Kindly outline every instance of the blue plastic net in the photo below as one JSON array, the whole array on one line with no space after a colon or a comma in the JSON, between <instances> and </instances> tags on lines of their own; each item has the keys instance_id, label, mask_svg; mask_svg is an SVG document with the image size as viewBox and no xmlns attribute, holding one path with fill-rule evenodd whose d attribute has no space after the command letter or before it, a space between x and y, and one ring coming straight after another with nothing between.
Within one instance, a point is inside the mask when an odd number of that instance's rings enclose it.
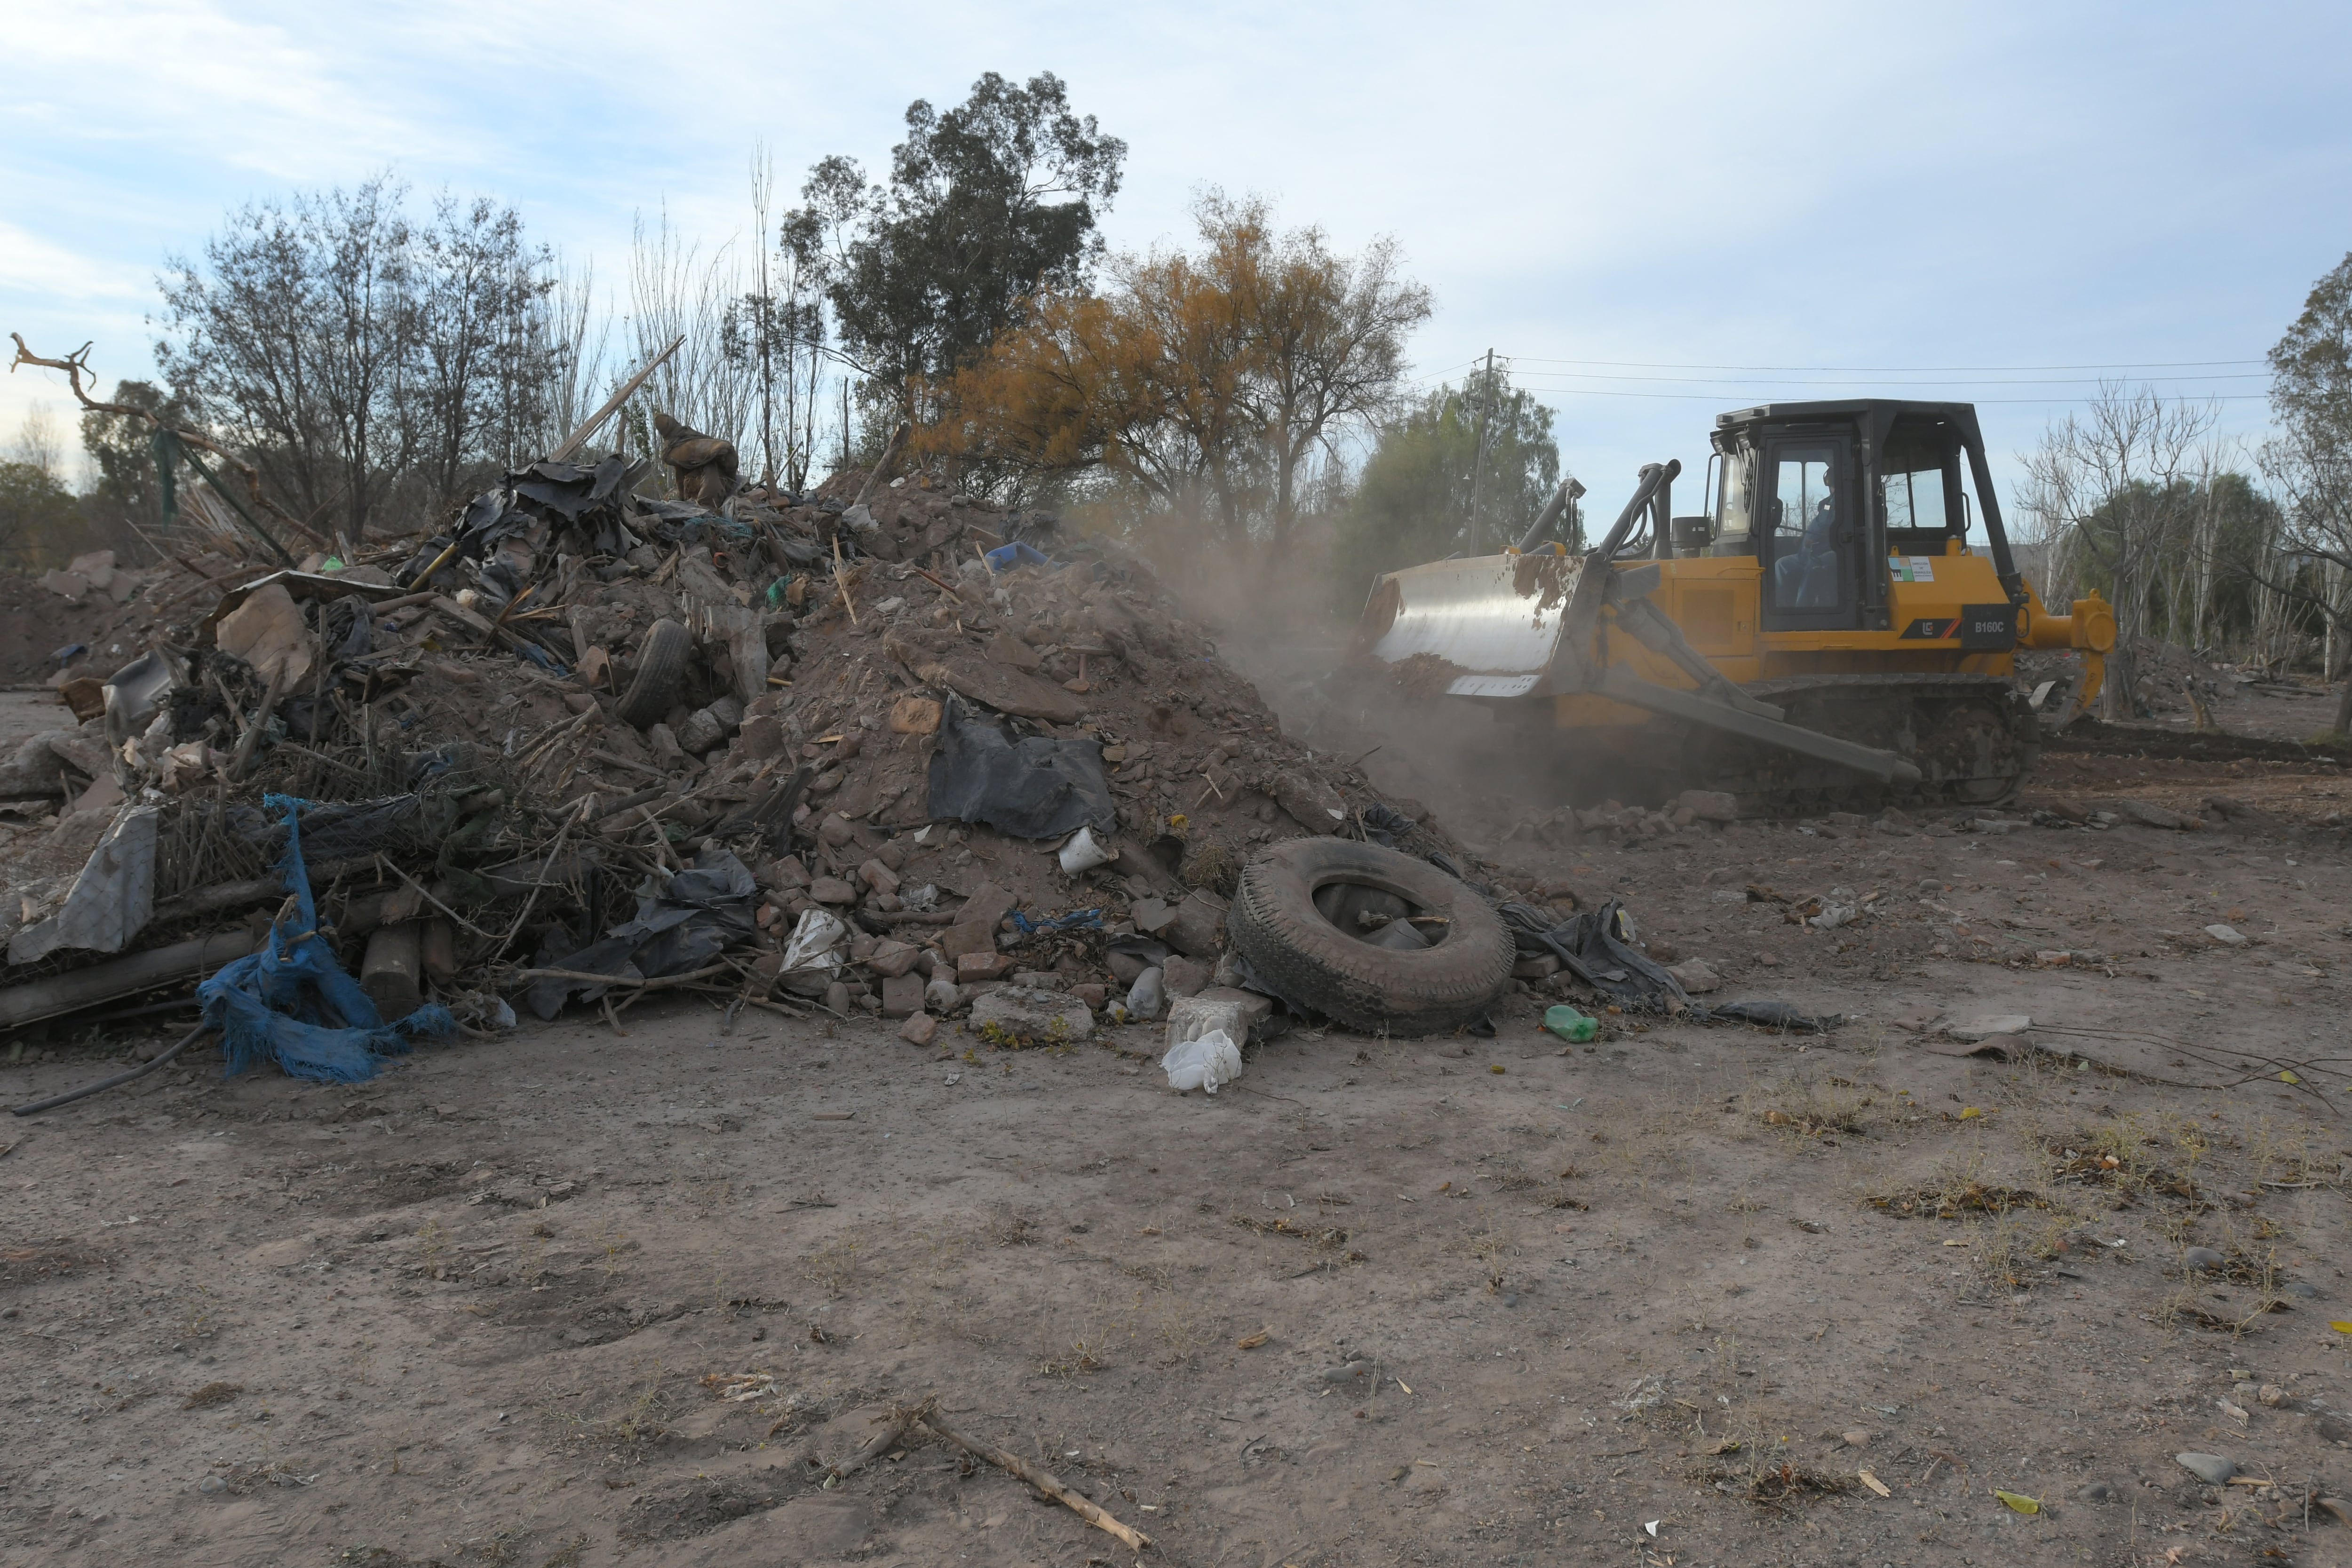
<instances>
[{"instance_id":1,"label":"blue plastic net","mask_svg":"<svg viewBox=\"0 0 2352 1568\"><path fill-rule=\"evenodd\" d=\"M375 1076L384 1057L406 1053L416 1037L453 1035L456 1022L446 1008L430 1004L387 1026L363 989L341 970L316 929L315 908L300 846L299 816L307 803L297 797L268 794L264 808L285 810L289 841L279 866L296 906L273 924L264 949L228 964L197 987L205 1022L221 1031L227 1077L270 1060L289 1076L321 1082L357 1082Z\"/></svg>"}]
</instances>

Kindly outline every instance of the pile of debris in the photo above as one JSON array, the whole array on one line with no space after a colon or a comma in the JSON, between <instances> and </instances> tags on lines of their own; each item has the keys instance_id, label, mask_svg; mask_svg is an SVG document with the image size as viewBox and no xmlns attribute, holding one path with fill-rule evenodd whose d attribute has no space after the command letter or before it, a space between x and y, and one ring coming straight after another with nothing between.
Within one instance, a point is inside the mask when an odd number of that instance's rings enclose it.
<instances>
[{"instance_id":1,"label":"pile of debris","mask_svg":"<svg viewBox=\"0 0 2352 1568\"><path fill-rule=\"evenodd\" d=\"M285 1005L390 1050L383 1025L436 1004L472 1029L587 1003L610 1018L650 991L688 986L741 1006L895 1016L917 1041L965 1009L992 1039L1068 1038L1118 1013L1129 983L1158 967L1177 996L1214 980L1228 896L1258 846L1307 834L1356 837L1427 856L1450 847L1412 805L1381 799L1349 763L1295 744L1137 557L1111 541L1074 535L1050 511L1002 510L919 475L844 471L804 495L739 485L731 447L664 422L676 500L638 494L650 468L615 456L541 461L508 475L436 535L272 572L215 552L132 572L93 558L49 586L106 615L48 680L73 717L0 757L0 824L15 824L1 915L0 1028L104 1008L106 1017L194 1005L190 983L254 952L358 976L363 1004L341 992ZM288 1071L352 1077L373 1068L347 1054L332 1068L280 1050Z\"/></svg>"}]
</instances>

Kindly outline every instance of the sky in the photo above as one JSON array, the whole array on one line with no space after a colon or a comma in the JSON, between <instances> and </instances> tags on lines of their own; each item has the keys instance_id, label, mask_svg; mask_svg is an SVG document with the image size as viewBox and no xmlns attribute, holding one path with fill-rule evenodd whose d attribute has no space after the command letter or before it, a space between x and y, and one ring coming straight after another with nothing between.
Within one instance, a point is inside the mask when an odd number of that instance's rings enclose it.
<instances>
[{"instance_id":1,"label":"sky","mask_svg":"<svg viewBox=\"0 0 2352 1568\"><path fill-rule=\"evenodd\" d=\"M1696 470L1715 413L1771 400L1873 395L1977 401L2004 491L2047 424L2114 379L2213 403L2221 435L2255 442L2265 425L2263 358L2318 278L2352 252L2351 7L2320 5L761 5L409 0L401 6L57 0L10 16L11 84L0 117L0 326L51 355L89 340L101 378L151 374L166 258L197 252L233 207L393 171L419 193L486 194L518 207L533 237L617 279L636 216L660 213L705 246L749 242L751 158L764 145L788 197L810 163L837 152L883 169L910 100L959 102L979 74L1053 71L1131 153L1105 234L1120 249L1182 242L1202 188L1264 194L1286 223L1318 225L1343 251L1392 235L1438 308L1413 344L1416 379L1433 386L1491 349L1553 408L1564 459L1612 513L1642 462L1675 457ZM58 376L26 369L0 379L0 447L44 400L71 445L74 410Z\"/></svg>"}]
</instances>

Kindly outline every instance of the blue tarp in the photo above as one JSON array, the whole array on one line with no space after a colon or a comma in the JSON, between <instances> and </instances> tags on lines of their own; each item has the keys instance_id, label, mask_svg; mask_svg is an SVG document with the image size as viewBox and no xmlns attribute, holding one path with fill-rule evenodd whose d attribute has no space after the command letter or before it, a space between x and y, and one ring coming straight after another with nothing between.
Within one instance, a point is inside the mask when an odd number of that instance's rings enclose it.
<instances>
[{"instance_id":1,"label":"blue tarp","mask_svg":"<svg viewBox=\"0 0 2352 1568\"><path fill-rule=\"evenodd\" d=\"M375 1076L384 1056L404 1054L419 1036L448 1036L457 1026L446 1008L430 1004L387 1026L363 989L341 969L316 928L316 912L300 843L299 815L308 803L297 797L268 794L264 808L284 811L288 842L279 866L295 906L274 923L263 950L231 963L197 987L205 1024L220 1030L228 1077L271 1060L290 1077L325 1082L357 1082Z\"/></svg>"}]
</instances>

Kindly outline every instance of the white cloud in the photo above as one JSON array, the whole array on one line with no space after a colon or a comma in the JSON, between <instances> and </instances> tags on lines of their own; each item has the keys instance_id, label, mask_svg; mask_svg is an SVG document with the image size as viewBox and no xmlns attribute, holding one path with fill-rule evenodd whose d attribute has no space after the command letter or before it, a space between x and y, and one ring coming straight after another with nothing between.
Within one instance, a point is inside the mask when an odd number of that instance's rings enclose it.
<instances>
[{"instance_id":1,"label":"white cloud","mask_svg":"<svg viewBox=\"0 0 2352 1568\"><path fill-rule=\"evenodd\" d=\"M848 152L879 173L910 98L955 102L982 71L1055 71L1133 154L1107 234L1124 247L1186 237L1189 197L1203 183L1270 195L1286 221L1320 223L1343 248L1392 232L1441 304L1418 349L1433 370L1494 347L1524 357L1723 363L1999 364L2257 356L2348 242L2331 193L2352 174L2352 137L2336 109L2347 14L2315 4L2278 7L2259 26L2217 26L2208 9L2160 3L2117 14L2021 3L1975 7L1967 19L1857 4L1639 5L889 5L426 2L389 7L161 0L74 0L11 16L12 99L0 110L12 154L0 174L0 312L79 339L99 330L127 367L145 348L134 317L167 250L194 251L225 208L298 184L349 184L389 163L422 189L480 190L517 204L536 233L622 282L633 215L662 209L705 250L749 240L746 162L755 140L769 145L785 203L815 157ZM1643 458L1692 451L1709 405L1559 395L1562 432L1580 467L1611 483ZM2045 409L1987 409L1998 442L2029 441Z\"/></svg>"},{"instance_id":2,"label":"white cloud","mask_svg":"<svg viewBox=\"0 0 2352 1568\"><path fill-rule=\"evenodd\" d=\"M118 258L93 256L73 250L14 224L0 220L0 294L14 292L71 302L143 301L152 297L153 270Z\"/></svg>"}]
</instances>

